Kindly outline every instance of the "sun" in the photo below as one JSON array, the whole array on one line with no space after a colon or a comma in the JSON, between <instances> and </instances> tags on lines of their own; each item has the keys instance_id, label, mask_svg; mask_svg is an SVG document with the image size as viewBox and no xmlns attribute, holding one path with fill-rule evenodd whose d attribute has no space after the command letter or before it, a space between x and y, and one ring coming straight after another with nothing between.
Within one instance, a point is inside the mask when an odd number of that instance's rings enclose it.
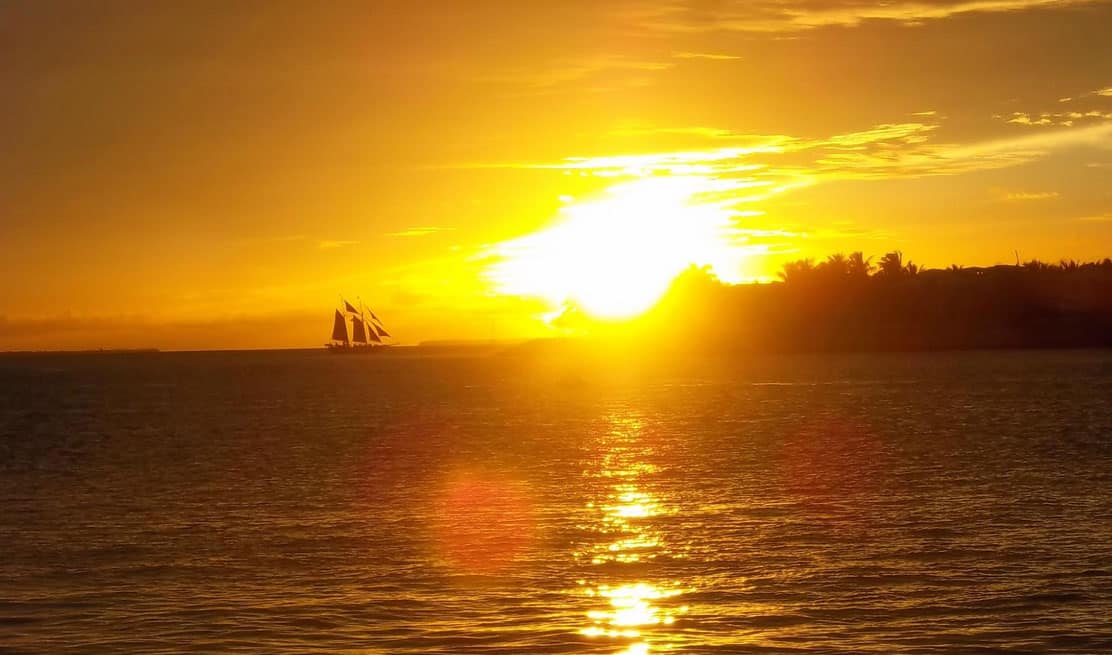
<instances>
[{"instance_id":1,"label":"sun","mask_svg":"<svg viewBox=\"0 0 1112 655\"><path fill-rule=\"evenodd\" d=\"M727 282L739 268L741 252L732 238L735 213L723 203L708 199L718 190L714 179L690 176L684 177L648 177L612 186L598 198L567 204L552 227L500 244L494 249L498 260L488 272L499 293L544 298L556 307L570 301L597 318L616 319L633 317L654 306L678 274L692 264L709 266Z\"/></svg>"}]
</instances>

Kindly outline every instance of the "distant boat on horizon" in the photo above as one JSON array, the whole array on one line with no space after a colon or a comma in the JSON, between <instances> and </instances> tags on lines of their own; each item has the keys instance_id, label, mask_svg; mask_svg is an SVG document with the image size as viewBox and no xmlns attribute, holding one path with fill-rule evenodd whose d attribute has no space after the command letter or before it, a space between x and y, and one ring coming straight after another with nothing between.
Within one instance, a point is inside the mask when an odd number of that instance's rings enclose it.
<instances>
[{"instance_id":1,"label":"distant boat on horizon","mask_svg":"<svg viewBox=\"0 0 1112 655\"><path fill-rule=\"evenodd\" d=\"M325 345L329 352L340 354L367 354L380 352L389 348L392 344L387 342L393 338L376 315L360 301L358 309L345 299L341 298L342 307L335 310L331 341ZM350 335L348 325L349 321L351 325Z\"/></svg>"}]
</instances>

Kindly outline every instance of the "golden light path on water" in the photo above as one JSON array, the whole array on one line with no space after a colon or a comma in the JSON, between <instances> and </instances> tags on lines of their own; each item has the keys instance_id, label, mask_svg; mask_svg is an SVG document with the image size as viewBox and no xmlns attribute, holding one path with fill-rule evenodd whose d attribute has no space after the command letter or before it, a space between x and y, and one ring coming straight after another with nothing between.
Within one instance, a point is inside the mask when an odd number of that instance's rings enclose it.
<instances>
[{"instance_id":1,"label":"golden light path on water","mask_svg":"<svg viewBox=\"0 0 1112 655\"><path fill-rule=\"evenodd\" d=\"M593 578L580 580L581 593L597 602L597 607L586 612L587 623L578 631L583 636L615 641L616 655L641 655L656 650L668 650L666 628L673 625L689 608L675 601L686 591L677 581L640 579L622 569L629 568L634 574L648 570L645 566L661 555L677 558L682 556L671 551L654 519L679 511L645 484L645 478L660 472L658 467L643 460L653 450L641 440L644 422L635 416L613 414L610 418L610 430L600 437L599 450L603 453L597 468L585 471L585 475L609 481L604 499L586 504L591 522L583 527L603 537L575 555L600 573Z\"/></svg>"}]
</instances>

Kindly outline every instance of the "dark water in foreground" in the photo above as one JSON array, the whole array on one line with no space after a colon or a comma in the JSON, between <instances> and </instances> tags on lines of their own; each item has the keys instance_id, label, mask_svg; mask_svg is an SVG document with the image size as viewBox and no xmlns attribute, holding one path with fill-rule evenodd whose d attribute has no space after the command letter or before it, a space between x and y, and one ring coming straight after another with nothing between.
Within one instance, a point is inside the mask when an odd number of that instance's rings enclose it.
<instances>
[{"instance_id":1,"label":"dark water in foreground","mask_svg":"<svg viewBox=\"0 0 1112 655\"><path fill-rule=\"evenodd\" d=\"M0 357L0 652L487 653L1092 653L1112 651L1112 352L1019 353L792 357L679 375L589 374L573 363L542 370L492 357L334 357L303 352Z\"/></svg>"}]
</instances>

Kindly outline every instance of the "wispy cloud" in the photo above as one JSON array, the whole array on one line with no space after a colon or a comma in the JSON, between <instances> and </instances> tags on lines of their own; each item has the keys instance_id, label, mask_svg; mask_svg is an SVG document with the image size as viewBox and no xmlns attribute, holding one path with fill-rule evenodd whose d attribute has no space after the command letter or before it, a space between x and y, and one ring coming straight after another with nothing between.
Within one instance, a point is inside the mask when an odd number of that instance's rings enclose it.
<instances>
[{"instance_id":1,"label":"wispy cloud","mask_svg":"<svg viewBox=\"0 0 1112 655\"><path fill-rule=\"evenodd\" d=\"M765 140L765 136L742 135L727 129L697 126L689 127L623 127L610 130L607 134L611 136L622 137L634 137L658 135L673 135L705 137L715 139L735 139L741 141L748 139Z\"/></svg>"},{"instance_id":2,"label":"wispy cloud","mask_svg":"<svg viewBox=\"0 0 1112 655\"><path fill-rule=\"evenodd\" d=\"M352 240L323 240L318 242L318 248L323 249L332 249L346 247L356 245L361 242Z\"/></svg>"},{"instance_id":3,"label":"wispy cloud","mask_svg":"<svg viewBox=\"0 0 1112 655\"><path fill-rule=\"evenodd\" d=\"M1027 149L1036 149L1043 152L1053 149L1068 147L1084 146L1106 148L1112 147L1112 122L1094 125L1047 131L1010 138L993 140L974 145L969 148L988 153L1006 151L1015 151Z\"/></svg>"},{"instance_id":4,"label":"wispy cloud","mask_svg":"<svg viewBox=\"0 0 1112 655\"><path fill-rule=\"evenodd\" d=\"M1102 2L1099 0L939 0L935 1L909 0L890 2L870 2L866 0L732 0L711 5L681 2L675 2L656 11L644 13L639 19L647 29L668 32L701 32L724 31L759 32L796 32L825 27L853 27L868 21L888 21L906 25L913 25L965 14L1014 12L1041 9L1061 9Z\"/></svg>"},{"instance_id":5,"label":"wispy cloud","mask_svg":"<svg viewBox=\"0 0 1112 655\"><path fill-rule=\"evenodd\" d=\"M853 26L867 20L886 20L909 24L932 20L942 19L961 14L1013 12L1034 9L1056 9L1095 2L1100 0L967 0L952 2L895 2L857 3L826 9L813 8L801 11L793 17L796 24L808 27L814 27L830 25ZM821 6L814 2L813 7Z\"/></svg>"},{"instance_id":6,"label":"wispy cloud","mask_svg":"<svg viewBox=\"0 0 1112 655\"><path fill-rule=\"evenodd\" d=\"M629 87L645 83L644 77L636 74L650 74L674 68L675 63L671 61L660 61L605 54L557 60L544 67L531 67L511 68L499 73L480 76L478 80L483 82L508 84L530 90L535 93L548 93L567 86L590 80L596 90L613 86ZM613 74L618 74L619 80L608 82L602 79ZM581 83L574 86L579 91L586 90Z\"/></svg>"},{"instance_id":7,"label":"wispy cloud","mask_svg":"<svg viewBox=\"0 0 1112 655\"><path fill-rule=\"evenodd\" d=\"M679 175L706 175L743 177L753 182L745 187L795 188L818 176L870 177L903 174L929 174L930 163L946 158L936 149L927 151L923 146L938 125L914 122L880 124L864 130L808 140L785 135L742 135L710 128L639 128L635 133L668 133L710 136L731 144L709 149L598 157L571 157L555 162L500 164L494 166L582 171L605 177L637 177L660 174ZM776 160L779 155L791 155L803 163L789 164Z\"/></svg>"},{"instance_id":8,"label":"wispy cloud","mask_svg":"<svg viewBox=\"0 0 1112 655\"><path fill-rule=\"evenodd\" d=\"M913 149L883 147L861 152L828 154L817 162L815 177L826 180L849 179L892 179L957 175L978 171L1006 168L1030 162L1042 154L1034 150L998 151L986 151L978 153L977 147L949 144L929 144Z\"/></svg>"},{"instance_id":9,"label":"wispy cloud","mask_svg":"<svg viewBox=\"0 0 1112 655\"><path fill-rule=\"evenodd\" d=\"M452 229L451 227L431 226L425 226L421 227L414 227L399 231L387 233L387 236L398 237L421 237Z\"/></svg>"},{"instance_id":10,"label":"wispy cloud","mask_svg":"<svg viewBox=\"0 0 1112 655\"><path fill-rule=\"evenodd\" d=\"M867 130L834 136L816 145L827 145L832 147L853 149L873 144L886 142L919 143L927 140L927 134L939 126L915 122L915 123L883 124L875 126Z\"/></svg>"},{"instance_id":11,"label":"wispy cloud","mask_svg":"<svg viewBox=\"0 0 1112 655\"><path fill-rule=\"evenodd\" d=\"M1078 221L1089 222L1112 222L1112 212L1102 214L1082 216L1077 218Z\"/></svg>"},{"instance_id":12,"label":"wispy cloud","mask_svg":"<svg viewBox=\"0 0 1112 655\"><path fill-rule=\"evenodd\" d=\"M700 175L735 181L729 191L740 201L756 201L775 194L825 181L852 179L889 179L955 175L977 171L1001 169L1033 162L1056 150L1080 147L1112 149L1112 121L1093 125L1055 128L1012 137L964 143L934 142L937 125L925 123L888 123L857 131L810 140L784 135L741 135L719 137L738 139L738 144L707 149L596 157L570 157L559 161L482 164L474 166L575 171L601 177L634 178L655 175Z\"/></svg>"},{"instance_id":13,"label":"wispy cloud","mask_svg":"<svg viewBox=\"0 0 1112 655\"><path fill-rule=\"evenodd\" d=\"M1112 97L1112 86L1100 89L1076 94L1076 96L1069 96L1058 98L1058 103L1067 103L1072 102L1076 99L1082 99L1088 97L1098 96L1103 97Z\"/></svg>"},{"instance_id":14,"label":"wispy cloud","mask_svg":"<svg viewBox=\"0 0 1112 655\"><path fill-rule=\"evenodd\" d=\"M655 174L669 174L673 175L746 171L762 167L758 164L745 164L740 161L749 155L780 153L794 140L790 137L782 136L753 137L752 144L711 149L640 154L591 157L568 157L562 160L546 162L519 162L471 164L467 167L486 168L543 169L586 172L605 177L638 177Z\"/></svg>"},{"instance_id":15,"label":"wispy cloud","mask_svg":"<svg viewBox=\"0 0 1112 655\"><path fill-rule=\"evenodd\" d=\"M1107 149L1112 148L1112 122L1086 127L1060 128L1016 137L967 143L922 143L904 147L882 144L862 152L838 153L829 154L818 162L815 173L816 179L886 179L957 175L971 172L1002 169L1034 162L1055 151L1082 147Z\"/></svg>"},{"instance_id":16,"label":"wispy cloud","mask_svg":"<svg viewBox=\"0 0 1112 655\"><path fill-rule=\"evenodd\" d=\"M1088 111L1054 112L1043 112L1035 115L1024 112L1015 112L1005 119L1007 123L1020 125L1040 127L1051 126L1059 126L1070 127L1079 122L1086 122L1112 120L1112 111L1090 110Z\"/></svg>"},{"instance_id":17,"label":"wispy cloud","mask_svg":"<svg viewBox=\"0 0 1112 655\"><path fill-rule=\"evenodd\" d=\"M845 152L874 150L881 147L901 148L926 142L938 125L918 122L879 124L864 130L815 139L804 139L786 135L766 135L740 134L724 129L705 127L661 127L627 128L610 131L611 136L630 136L670 134L710 137L730 144L707 149L642 154L593 157L571 157L555 162L479 165L518 168L546 168L568 170L583 170L602 175L625 175L703 173L746 172L766 166L749 161L759 155L776 155L809 151Z\"/></svg>"},{"instance_id":18,"label":"wispy cloud","mask_svg":"<svg viewBox=\"0 0 1112 655\"><path fill-rule=\"evenodd\" d=\"M672 56L679 59L691 59L712 60L716 61L725 60L739 60L743 58L739 56L715 53L693 52L676 52Z\"/></svg>"},{"instance_id":19,"label":"wispy cloud","mask_svg":"<svg viewBox=\"0 0 1112 655\"><path fill-rule=\"evenodd\" d=\"M1056 191L1042 191L1040 192L1020 191L1018 192L1000 192L998 196L1000 200L1010 202L1033 201L1055 199L1061 195Z\"/></svg>"}]
</instances>

